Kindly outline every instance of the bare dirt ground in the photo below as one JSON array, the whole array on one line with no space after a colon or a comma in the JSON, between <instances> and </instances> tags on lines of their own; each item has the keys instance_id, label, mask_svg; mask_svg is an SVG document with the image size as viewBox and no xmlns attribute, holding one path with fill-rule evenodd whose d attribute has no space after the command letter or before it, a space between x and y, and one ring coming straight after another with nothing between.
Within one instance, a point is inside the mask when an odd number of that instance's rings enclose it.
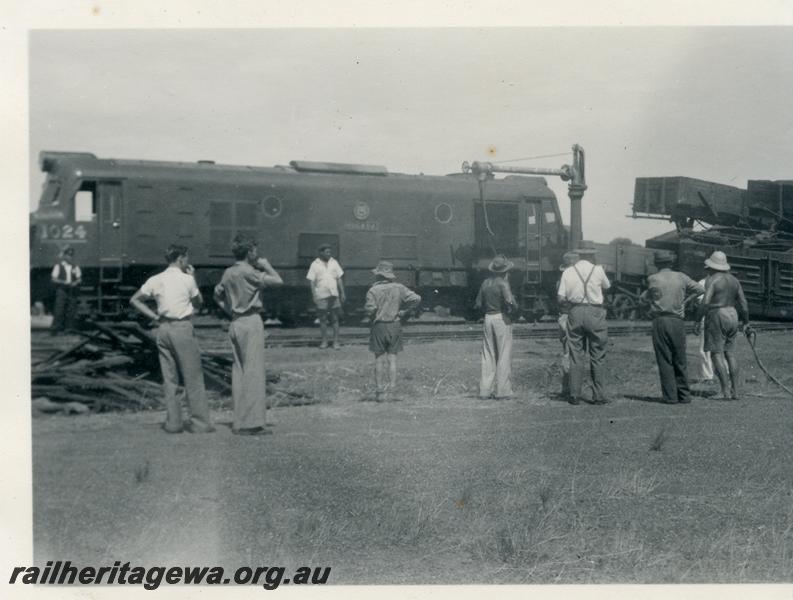
<instances>
[{"instance_id":1,"label":"bare dirt ground","mask_svg":"<svg viewBox=\"0 0 793 600\"><path fill-rule=\"evenodd\" d=\"M748 393L740 402L716 401L716 386L695 385L698 394L691 405L669 406L658 403L659 387L649 336L613 339L608 358L612 404L571 406L558 399L557 344L549 339L517 341L512 369L517 397L507 401L481 401L476 398L479 344L468 341L408 345L400 357L401 401L384 404L371 402L372 359L364 346L345 347L339 351L298 348L268 349L268 361L294 388L312 392L321 404L273 409L274 435L248 438L230 435L227 399L218 399L218 433L167 435L159 428L162 412L41 417L33 419L34 550L37 564L60 558L98 566L118 560L144 565L332 566L331 583L393 583L780 582L793 580L793 400L764 379L743 339L739 341ZM790 386L791 333L761 333L757 345L767 367ZM692 367L696 340L689 338Z\"/></svg>"}]
</instances>

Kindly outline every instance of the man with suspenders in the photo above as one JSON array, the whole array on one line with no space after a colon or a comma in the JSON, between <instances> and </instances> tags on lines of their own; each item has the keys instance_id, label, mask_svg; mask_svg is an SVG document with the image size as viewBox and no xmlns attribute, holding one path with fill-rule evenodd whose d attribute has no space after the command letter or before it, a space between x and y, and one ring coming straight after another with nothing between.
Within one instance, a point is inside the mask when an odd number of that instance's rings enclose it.
<instances>
[{"instance_id":1,"label":"man with suspenders","mask_svg":"<svg viewBox=\"0 0 793 600\"><path fill-rule=\"evenodd\" d=\"M568 339L570 346L570 390L568 400L570 404L579 404L581 399L586 355L588 350L593 393L592 404L607 404L609 401L604 392L604 362L608 338L603 292L610 288L610 283L602 267L594 263L596 251L593 241L581 241L575 252L581 257L575 264L564 270L558 288L558 304L569 306L568 317Z\"/></svg>"}]
</instances>

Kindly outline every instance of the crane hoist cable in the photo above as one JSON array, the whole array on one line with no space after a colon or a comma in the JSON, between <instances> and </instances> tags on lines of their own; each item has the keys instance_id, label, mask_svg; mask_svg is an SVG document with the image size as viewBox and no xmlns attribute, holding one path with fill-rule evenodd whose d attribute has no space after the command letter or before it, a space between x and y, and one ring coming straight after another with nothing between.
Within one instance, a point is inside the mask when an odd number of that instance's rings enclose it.
<instances>
[{"instance_id":1,"label":"crane hoist cable","mask_svg":"<svg viewBox=\"0 0 793 600\"><path fill-rule=\"evenodd\" d=\"M755 330L747 326L745 329L745 334L753 353L755 359L758 365L763 372L770 380L793 397L793 390L790 389L783 384L766 369L759 357L756 348L756 338L757 334Z\"/></svg>"},{"instance_id":2,"label":"crane hoist cable","mask_svg":"<svg viewBox=\"0 0 793 600\"><path fill-rule=\"evenodd\" d=\"M482 205L485 224L487 230L490 236L490 245L495 258L498 254L495 244L495 234L490 225L487 209L487 205L484 192L484 182L485 184L484 177L480 176L477 178L479 190L480 200Z\"/></svg>"}]
</instances>

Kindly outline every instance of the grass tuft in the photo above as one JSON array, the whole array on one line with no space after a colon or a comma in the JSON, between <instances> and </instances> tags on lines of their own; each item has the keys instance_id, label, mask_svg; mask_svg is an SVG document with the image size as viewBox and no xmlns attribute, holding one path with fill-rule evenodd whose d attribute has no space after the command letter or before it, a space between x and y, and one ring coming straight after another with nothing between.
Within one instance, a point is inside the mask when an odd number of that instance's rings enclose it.
<instances>
[{"instance_id":1,"label":"grass tuft","mask_svg":"<svg viewBox=\"0 0 793 600\"><path fill-rule=\"evenodd\" d=\"M665 424L656 434L651 444L649 449L652 451L661 451L664 445L669 437L668 429Z\"/></svg>"},{"instance_id":2,"label":"grass tuft","mask_svg":"<svg viewBox=\"0 0 793 600\"><path fill-rule=\"evenodd\" d=\"M150 464L148 460L146 460L143 465L137 466L134 471L134 475L136 483L140 484L148 480L150 473Z\"/></svg>"}]
</instances>

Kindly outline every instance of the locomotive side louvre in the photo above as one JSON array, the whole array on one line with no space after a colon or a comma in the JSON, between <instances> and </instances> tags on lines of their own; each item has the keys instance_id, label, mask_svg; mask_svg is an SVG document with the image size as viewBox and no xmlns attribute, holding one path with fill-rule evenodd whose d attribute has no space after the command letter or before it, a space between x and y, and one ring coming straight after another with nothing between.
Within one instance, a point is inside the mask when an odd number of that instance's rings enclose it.
<instances>
[{"instance_id":1,"label":"locomotive side louvre","mask_svg":"<svg viewBox=\"0 0 793 600\"><path fill-rule=\"evenodd\" d=\"M208 293L232 259L229 246L234 234L245 233L259 240L261 251L281 273L286 285L268 295L268 308L279 312L310 308L310 293L304 276L320 242L330 243L345 270L345 281L351 301L359 304L372 279L371 268L381 259L393 261L399 280L423 292L426 307L447 305L458 310L468 307L493 251L509 255L517 265L512 283L517 295L524 295L529 284L532 297L554 292L539 290L539 283L555 284L555 270L567 240L556 199L543 178L513 176L488 182L485 194L488 218L496 236L488 234L476 179L469 175L435 176L391 174L380 168L336 164L328 171L304 172L292 167L253 167L99 159L90 154L41 152L41 163L48 176L39 208L31 217L31 301L49 290L48 273L64 243L74 243L84 275L85 309L109 315L125 311L127 297L150 275L162 269L162 252L170 242L188 245L199 285Z\"/></svg>"}]
</instances>

